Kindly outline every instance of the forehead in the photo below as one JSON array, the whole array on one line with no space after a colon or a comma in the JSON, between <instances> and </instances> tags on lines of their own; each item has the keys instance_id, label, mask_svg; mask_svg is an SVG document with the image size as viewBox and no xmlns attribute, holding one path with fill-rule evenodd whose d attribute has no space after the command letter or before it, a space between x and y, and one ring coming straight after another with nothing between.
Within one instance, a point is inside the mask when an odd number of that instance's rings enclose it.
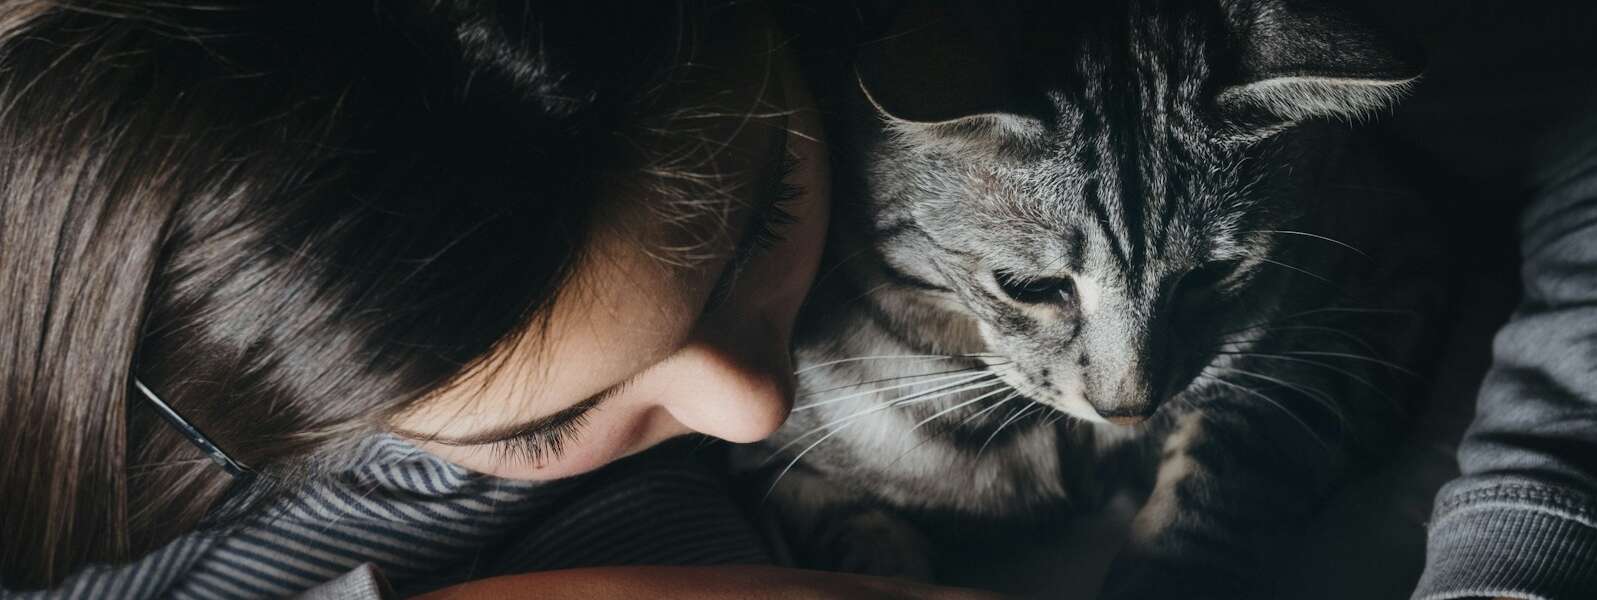
<instances>
[{"instance_id":1,"label":"forehead","mask_svg":"<svg viewBox=\"0 0 1597 600\"><path fill-rule=\"evenodd\" d=\"M1136 271L1153 260L1199 260L1202 256L1235 252L1238 227L1259 211L1247 189L1261 175L1248 172L1247 149L1228 142L1212 109L1215 51L1208 40L1219 39L1219 14L1204 13L1192 3L1129 3L1094 13L1077 22L1076 33L1060 37L1057 47L1039 49L1037 55L1057 58L1050 69L1036 69L1049 113L1046 149L1018 168L999 169L995 173L1007 186L988 185L987 201L976 205L991 221L1008 223L1017 234L1009 246L1052 246L1053 252L1094 250L1121 271Z\"/></svg>"},{"instance_id":2,"label":"forehead","mask_svg":"<svg viewBox=\"0 0 1597 600\"><path fill-rule=\"evenodd\" d=\"M1152 261L1191 262L1235 253L1246 225L1259 221L1259 208L1249 198L1244 174L1232 165L1199 165L1167 158L1168 149L1083 145L1069 132L1061 132L1048 153L1013 164L950 166L934 176L956 193L937 195L917 208L917 220L947 242L976 255L986 263L1030 270L1068 268L1079 271L1096 262L1107 263L1099 266L1131 271Z\"/></svg>"}]
</instances>

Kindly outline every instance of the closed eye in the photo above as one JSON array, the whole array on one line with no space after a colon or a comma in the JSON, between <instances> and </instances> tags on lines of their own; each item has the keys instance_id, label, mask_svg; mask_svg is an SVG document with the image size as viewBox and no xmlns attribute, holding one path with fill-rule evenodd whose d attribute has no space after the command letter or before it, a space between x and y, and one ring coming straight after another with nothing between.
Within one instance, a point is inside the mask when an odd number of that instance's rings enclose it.
<instances>
[{"instance_id":1,"label":"closed eye","mask_svg":"<svg viewBox=\"0 0 1597 600\"><path fill-rule=\"evenodd\" d=\"M798 159L786 153L786 148L789 132L784 124L769 151L769 162L763 170L763 183L759 197L731 257L707 296L706 306L702 312L709 313L727 302L737 279L746 266L756 258L785 241L786 230L798 220L790 210L791 205L803 195L804 190L789 180L798 165Z\"/></svg>"},{"instance_id":2,"label":"closed eye","mask_svg":"<svg viewBox=\"0 0 1597 600\"><path fill-rule=\"evenodd\" d=\"M1076 295L1075 282L1067 277L1024 278L1004 271L994 271L993 277L1001 291L1015 301L1027 304L1056 304L1073 302Z\"/></svg>"}]
</instances>

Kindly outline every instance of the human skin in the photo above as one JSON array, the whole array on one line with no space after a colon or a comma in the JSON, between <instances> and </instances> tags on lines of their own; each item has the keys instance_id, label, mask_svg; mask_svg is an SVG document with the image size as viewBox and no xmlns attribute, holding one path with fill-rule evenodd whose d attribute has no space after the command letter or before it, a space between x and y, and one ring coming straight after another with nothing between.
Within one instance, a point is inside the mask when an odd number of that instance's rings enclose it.
<instances>
[{"instance_id":1,"label":"human skin","mask_svg":"<svg viewBox=\"0 0 1597 600\"><path fill-rule=\"evenodd\" d=\"M756 566L731 567L640 567L575 569L490 578L420 596L424 600L464 600L510 598L532 594L541 599L638 598L716 600L805 600L834 598L845 599L916 600L997 600L1000 595L972 590L935 587L894 579Z\"/></svg>"},{"instance_id":2,"label":"human skin","mask_svg":"<svg viewBox=\"0 0 1597 600\"><path fill-rule=\"evenodd\" d=\"M686 224L663 222L645 184L623 180L608 188L600 222L568 283L549 311L548 327L509 346L490 363L498 368L477 370L394 421L395 428L425 450L471 470L507 478L545 480L581 474L679 435L699 433L734 442L753 442L768 436L782 424L791 408L792 372L788 354L794 321L817 268L825 234L830 195L825 138L804 81L762 14L748 17L763 26L747 28L740 39L707 49L712 66L699 86L710 99L686 98L684 103L728 116L705 119L696 134L721 145L712 161L728 194L729 211L705 211ZM785 181L804 191L783 206L795 219L781 230L782 240L740 268L725 301L706 311L712 289L725 273L737 242L748 234L748 222L779 174L769 173L773 149L798 160ZM556 455L528 461L486 444L445 443L433 438L456 439L557 413L625 382L622 390L606 394ZM707 258L692 265L671 264L669 249L689 246Z\"/></svg>"},{"instance_id":3,"label":"human skin","mask_svg":"<svg viewBox=\"0 0 1597 600\"><path fill-rule=\"evenodd\" d=\"M679 228L663 227L648 205L647 188L620 181L610 192L615 198L569 283L552 307L547 328L496 356L500 368L473 373L393 422L396 429L427 451L471 470L507 478L542 480L578 475L682 434L699 433L734 442L754 442L774 433L791 411L793 380L789 348L797 313L816 273L825 237L830 198L828 155L818 112L792 58L766 44L779 38L761 14L753 16L762 26L743 29L745 38L722 50L735 59L722 71L725 83L706 82L721 112L739 117L708 124L698 134L724 143L714 165L741 194L739 205L754 206L769 200L747 195L774 188L761 168L778 139L796 163L785 180L803 192L784 205L794 218L777 243L742 267L722 303L709 298L740 238L748 236L747 209L732 210L724 222L734 224L706 250L712 258L690 268L672 265L644 248L692 245ZM761 566L641 567L633 566L537 572L474 581L433 592L424 598L784 598L984 599L998 596L892 579ZM431 437L456 438L557 413L609 389L559 456L527 461L484 446L441 443ZM715 222L696 225L699 231L714 230Z\"/></svg>"},{"instance_id":4,"label":"human skin","mask_svg":"<svg viewBox=\"0 0 1597 600\"><path fill-rule=\"evenodd\" d=\"M762 83L721 110L734 114L758 111L770 115L709 125L705 132L726 142L715 168L732 175L757 173L775 139L785 139L785 152L798 161L786 180L804 191L785 207L795 218L778 243L743 267L724 302L704 310L736 241L748 226L735 213L726 221L738 224L711 251L716 257L693 269L669 266L640 247L683 243L653 221L641 189L622 184L613 189L620 200L597 231L568 288L556 302L542 336L510 347L499 369L471 375L394 422L395 427L427 451L472 470L508 478L552 479L584 473L678 435L696 432L734 442L756 442L778 429L791 409L793 383L789 352L794 321L817 268L826 230L830 194L825 137L808 91L789 56L759 52L740 53L759 60L726 70L728 76ZM708 567L604 567L528 573L474 581L429 593L425 598L784 598L985 599L999 596L892 579L761 566L712 566ZM602 400L559 457L534 461L518 460L487 448L431 442L428 434L453 438L558 412L625 381L625 387ZM752 176L738 188L758 191L772 187ZM768 67L774 78L750 76Z\"/></svg>"}]
</instances>

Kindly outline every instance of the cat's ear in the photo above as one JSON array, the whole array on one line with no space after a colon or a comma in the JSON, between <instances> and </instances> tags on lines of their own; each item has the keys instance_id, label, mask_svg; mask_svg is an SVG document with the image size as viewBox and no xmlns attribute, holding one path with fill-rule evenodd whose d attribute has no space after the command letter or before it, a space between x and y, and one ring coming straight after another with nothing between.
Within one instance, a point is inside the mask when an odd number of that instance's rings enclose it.
<instances>
[{"instance_id":1,"label":"cat's ear","mask_svg":"<svg viewBox=\"0 0 1597 600\"><path fill-rule=\"evenodd\" d=\"M1012 104L1016 95L1011 76L1013 66L1006 56L1002 27L991 10L962 10L961 3L917 0L900 4L885 31L860 46L854 61L858 86L870 107L894 129L933 141L955 142L981 142L1028 137L1042 127L1040 121L1023 115Z\"/></svg>"},{"instance_id":2,"label":"cat's ear","mask_svg":"<svg viewBox=\"0 0 1597 600\"><path fill-rule=\"evenodd\" d=\"M1400 46L1371 27L1313 0L1231 0L1222 2L1240 48L1239 82L1222 90L1217 100L1222 111L1235 115L1267 115L1286 123L1316 118L1361 118L1392 107L1420 76L1422 69L1417 50Z\"/></svg>"}]
</instances>

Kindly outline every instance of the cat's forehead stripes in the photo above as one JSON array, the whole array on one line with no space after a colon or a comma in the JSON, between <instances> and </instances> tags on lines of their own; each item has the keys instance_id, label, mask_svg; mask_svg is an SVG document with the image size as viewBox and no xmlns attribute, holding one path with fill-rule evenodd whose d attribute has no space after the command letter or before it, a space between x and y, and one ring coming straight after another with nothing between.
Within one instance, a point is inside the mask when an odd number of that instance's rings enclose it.
<instances>
[{"instance_id":1,"label":"cat's forehead stripes","mask_svg":"<svg viewBox=\"0 0 1597 600\"><path fill-rule=\"evenodd\" d=\"M1196 7L1176 16L1145 1L1128 3L1131 19L1122 14L1086 29L1078 39L1063 91L1052 95L1061 123L1070 128L1061 139L1063 154L1085 176L1071 196L1098 230L1095 242L1111 262L1118 279L1102 283L1122 288L1134 297L1157 292L1164 269L1199 260L1219 231L1209 231L1210 222L1225 213L1218 202L1227 192L1215 183L1231 168L1208 147L1211 136L1201 112L1209 84L1210 49L1205 42L1219 14L1201 14Z\"/></svg>"}]
</instances>

